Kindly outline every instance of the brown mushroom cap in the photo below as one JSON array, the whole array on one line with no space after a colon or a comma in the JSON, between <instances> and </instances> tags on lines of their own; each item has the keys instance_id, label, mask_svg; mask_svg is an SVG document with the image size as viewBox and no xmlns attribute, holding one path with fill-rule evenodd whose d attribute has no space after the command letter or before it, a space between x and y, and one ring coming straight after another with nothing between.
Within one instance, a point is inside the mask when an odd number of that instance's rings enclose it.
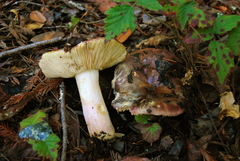
<instances>
[{"instance_id":1,"label":"brown mushroom cap","mask_svg":"<svg viewBox=\"0 0 240 161\"><path fill-rule=\"evenodd\" d=\"M50 78L55 78L59 77L66 78L74 77L77 74L88 70L95 69L101 70L112 66L124 60L126 56L126 51L124 46L120 43L115 40L110 40L109 42L105 42L105 38L99 38L88 41L79 43L77 46L73 47L70 51L66 52L63 49L61 50L54 51L43 54L42 58L39 63L39 65L45 75Z\"/></svg>"},{"instance_id":2,"label":"brown mushroom cap","mask_svg":"<svg viewBox=\"0 0 240 161\"><path fill-rule=\"evenodd\" d=\"M128 110L135 115L146 114L158 115L171 116L175 116L183 113L183 109L179 106L185 99L182 92L182 86L181 79L184 73L177 61L180 61L175 55L167 51L159 49L145 49L136 51L128 55L127 56L126 60L118 65L115 70L114 78L112 81L112 86L114 90L115 94L115 98L112 102L112 106L119 111L123 111Z\"/></svg>"}]
</instances>

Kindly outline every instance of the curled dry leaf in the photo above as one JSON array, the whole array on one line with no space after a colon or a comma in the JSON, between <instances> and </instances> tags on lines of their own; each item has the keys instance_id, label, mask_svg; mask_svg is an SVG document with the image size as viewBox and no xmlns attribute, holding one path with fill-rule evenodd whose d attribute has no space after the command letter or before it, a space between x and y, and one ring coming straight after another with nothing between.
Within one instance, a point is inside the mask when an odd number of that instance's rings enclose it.
<instances>
[{"instance_id":1,"label":"curled dry leaf","mask_svg":"<svg viewBox=\"0 0 240 161\"><path fill-rule=\"evenodd\" d=\"M37 22L33 23L30 23L23 26L26 28L32 30L38 29L43 28L41 27L45 24L42 23Z\"/></svg>"},{"instance_id":2,"label":"curled dry leaf","mask_svg":"<svg viewBox=\"0 0 240 161\"><path fill-rule=\"evenodd\" d=\"M143 45L155 46L155 47L161 43L162 42L168 39L169 39L171 38L164 35L156 35L154 36L149 38L142 41L134 47L138 48L142 48Z\"/></svg>"},{"instance_id":3,"label":"curled dry leaf","mask_svg":"<svg viewBox=\"0 0 240 161\"><path fill-rule=\"evenodd\" d=\"M231 91L229 92L225 92L221 94L220 103L219 107L221 110L219 118L220 120L224 118L225 117L231 117L235 119L239 118L240 116L240 112L239 107L240 109L239 105L235 104L234 105L235 101L232 91L231 93Z\"/></svg>"}]
</instances>

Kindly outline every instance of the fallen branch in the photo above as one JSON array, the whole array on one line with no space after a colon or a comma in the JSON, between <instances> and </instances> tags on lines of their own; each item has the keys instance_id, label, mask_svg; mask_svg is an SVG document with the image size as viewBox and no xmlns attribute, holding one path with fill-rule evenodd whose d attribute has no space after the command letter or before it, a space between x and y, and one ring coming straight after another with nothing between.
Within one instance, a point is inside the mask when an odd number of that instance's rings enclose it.
<instances>
[{"instance_id":1,"label":"fallen branch","mask_svg":"<svg viewBox=\"0 0 240 161\"><path fill-rule=\"evenodd\" d=\"M54 43L61 41L67 41L65 40L69 39L69 37L61 38L63 37L59 37L51 39L38 42L37 42L23 46L18 47L13 49L2 52L0 52L0 58L5 57L3 56L8 56L14 53L20 52L21 51L26 50L40 46Z\"/></svg>"},{"instance_id":2,"label":"fallen branch","mask_svg":"<svg viewBox=\"0 0 240 161\"><path fill-rule=\"evenodd\" d=\"M61 161L65 161L66 159L67 143L67 128L65 114L66 116L66 111L65 104L66 106L65 98L66 92L64 83L63 81L60 85L60 99L59 97L60 103L60 109L61 117L62 129L63 133L62 148Z\"/></svg>"}]
</instances>

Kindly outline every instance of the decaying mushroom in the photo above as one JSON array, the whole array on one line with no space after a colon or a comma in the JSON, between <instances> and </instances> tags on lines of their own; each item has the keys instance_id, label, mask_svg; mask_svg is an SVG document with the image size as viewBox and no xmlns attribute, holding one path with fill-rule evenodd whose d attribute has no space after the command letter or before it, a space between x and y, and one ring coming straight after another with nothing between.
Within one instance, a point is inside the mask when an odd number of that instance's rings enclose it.
<instances>
[{"instance_id":1,"label":"decaying mushroom","mask_svg":"<svg viewBox=\"0 0 240 161\"><path fill-rule=\"evenodd\" d=\"M55 78L59 77L66 78L75 77L80 95L83 111L84 116L88 129L90 136L99 138L103 140L113 138L115 134L115 131L110 119L101 91L99 84L99 70L101 70L112 66L124 60L126 56L126 51L124 46L120 43L115 40L111 40L106 43L104 38L98 38L89 41L83 42L72 48L70 51L66 52L62 49L63 50L54 51L43 54L42 58L39 64L44 74L49 78Z\"/></svg>"},{"instance_id":2,"label":"decaying mushroom","mask_svg":"<svg viewBox=\"0 0 240 161\"><path fill-rule=\"evenodd\" d=\"M134 115L147 114L158 115L171 116L175 116L183 113L184 110L180 106L185 99L182 90L182 86L181 79L184 75L183 69L178 63L180 60L173 54L165 50L157 49L151 49L147 49L139 50L127 55L126 60L118 65L115 70L114 77L112 81L112 86L114 90L115 98L112 102L112 106L118 111L123 111L128 110Z\"/></svg>"}]
</instances>

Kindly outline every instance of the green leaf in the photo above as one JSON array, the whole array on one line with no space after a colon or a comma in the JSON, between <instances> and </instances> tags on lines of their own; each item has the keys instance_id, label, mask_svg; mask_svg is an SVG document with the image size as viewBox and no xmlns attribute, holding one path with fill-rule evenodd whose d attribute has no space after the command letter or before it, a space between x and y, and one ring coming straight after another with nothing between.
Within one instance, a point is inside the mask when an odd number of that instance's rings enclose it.
<instances>
[{"instance_id":1,"label":"green leaf","mask_svg":"<svg viewBox=\"0 0 240 161\"><path fill-rule=\"evenodd\" d=\"M175 5L164 5L163 9L167 15L174 14L178 13L179 9L179 6Z\"/></svg>"},{"instance_id":2,"label":"green leaf","mask_svg":"<svg viewBox=\"0 0 240 161\"><path fill-rule=\"evenodd\" d=\"M230 33L227 40L226 45L229 49L230 48L233 53L237 56L239 56L240 54L240 26L239 24L238 28L233 29Z\"/></svg>"},{"instance_id":3,"label":"green leaf","mask_svg":"<svg viewBox=\"0 0 240 161\"><path fill-rule=\"evenodd\" d=\"M135 120L139 123L145 124L148 123L148 119L149 121L151 116L149 115L135 115Z\"/></svg>"},{"instance_id":4,"label":"green leaf","mask_svg":"<svg viewBox=\"0 0 240 161\"><path fill-rule=\"evenodd\" d=\"M146 8L150 10L152 10L157 11L162 9L163 8L161 4L160 6L160 3L156 0L137 0L136 3L136 4Z\"/></svg>"},{"instance_id":5,"label":"green leaf","mask_svg":"<svg viewBox=\"0 0 240 161\"><path fill-rule=\"evenodd\" d=\"M188 2L184 4L179 7L179 11L178 18L181 25L181 27L183 30L188 20L188 25L189 23L192 27L196 27L197 26L202 28L210 26L213 22L212 20L207 17L202 9L197 8L197 4L195 2L191 1Z\"/></svg>"},{"instance_id":6,"label":"green leaf","mask_svg":"<svg viewBox=\"0 0 240 161\"><path fill-rule=\"evenodd\" d=\"M209 63L212 63L214 68L217 70L217 74L219 79L220 84L223 84L226 77L229 73L230 72L230 68L234 66L234 55L232 54L230 49L225 46L225 44L221 43L220 43L217 41L211 41L211 42L209 45L209 50L211 51L211 55L208 57Z\"/></svg>"},{"instance_id":7,"label":"green leaf","mask_svg":"<svg viewBox=\"0 0 240 161\"><path fill-rule=\"evenodd\" d=\"M181 25L182 30L191 16L192 17L195 8L193 7L197 5L195 2L191 1L190 1L186 3L185 3L179 7L179 11L178 18Z\"/></svg>"},{"instance_id":8,"label":"green leaf","mask_svg":"<svg viewBox=\"0 0 240 161\"><path fill-rule=\"evenodd\" d=\"M240 16L234 15L225 15L218 17L216 20L216 21L213 26L213 30L215 34L219 34L224 33L231 30L235 27L237 27L238 23L239 21L240 23Z\"/></svg>"},{"instance_id":9,"label":"green leaf","mask_svg":"<svg viewBox=\"0 0 240 161\"><path fill-rule=\"evenodd\" d=\"M32 116L29 117L25 119L20 122L20 129L22 129L28 126L36 124L42 121L47 115L43 112L40 110Z\"/></svg>"},{"instance_id":10,"label":"green leaf","mask_svg":"<svg viewBox=\"0 0 240 161\"><path fill-rule=\"evenodd\" d=\"M172 0L171 2L180 6L187 2L187 0Z\"/></svg>"},{"instance_id":11,"label":"green leaf","mask_svg":"<svg viewBox=\"0 0 240 161\"><path fill-rule=\"evenodd\" d=\"M105 24L104 28L106 36L107 41L108 40L114 37L119 35L121 33L127 31L128 27L132 32L135 29L136 25L134 21L135 21L134 12L134 8L128 5L123 5L119 6L116 6L112 8L110 8L107 12L106 10L107 17L105 20Z\"/></svg>"},{"instance_id":12,"label":"green leaf","mask_svg":"<svg viewBox=\"0 0 240 161\"><path fill-rule=\"evenodd\" d=\"M140 131L144 140L150 143L152 143L158 140L162 131L162 127L157 123L147 123L149 124L144 124L140 126Z\"/></svg>"},{"instance_id":13,"label":"green leaf","mask_svg":"<svg viewBox=\"0 0 240 161\"><path fill-rule=\"evenodd\" d=\"M147 128L150 133L153 134L158 130L162 128L161 127L158 123L153 123L152 125Z\"/></svg>"},{"instance_id":14,"label":"green leaf","mask_svg":"<svg viewBox=\"0 0 240 161\"><path fill-rule=\"evenodd\" d=\"M51 158L52 160L56 161L58 152L58 147L60 146L56 143L60 142L60 140L58 136L54 134L52 134L48 136L45 141L39 140L37 140L29 139L28 143L32 144L32 147L34 151L35 149L38 153L40 155L47 158Z\"/></svg>"},{"instance_id":15,"label":"green leaf","mask_svg":"<svg viewBox=\"0 0 240 161\"><path fill-rule=\"evenodd\" d=\"M211 27L207 27L209 28L199 28L195 30L197 31L194 31L191 33L190 34L186 39L185 37L185 42L189 44L195 43L201 41L206 41L210 40L214 38L214 35Z\"/></svg>"},{"instance_id":16,"label":"green leaf","mask_svg":"<svg viewBox=\"0 0 240 161\"><path fill-rule=\"evenodd\" d=\"M80 19L76 17L72 16L71 19L72 24L73 26L77 24L78 23Z\"/></svg>"}]
</instances>

